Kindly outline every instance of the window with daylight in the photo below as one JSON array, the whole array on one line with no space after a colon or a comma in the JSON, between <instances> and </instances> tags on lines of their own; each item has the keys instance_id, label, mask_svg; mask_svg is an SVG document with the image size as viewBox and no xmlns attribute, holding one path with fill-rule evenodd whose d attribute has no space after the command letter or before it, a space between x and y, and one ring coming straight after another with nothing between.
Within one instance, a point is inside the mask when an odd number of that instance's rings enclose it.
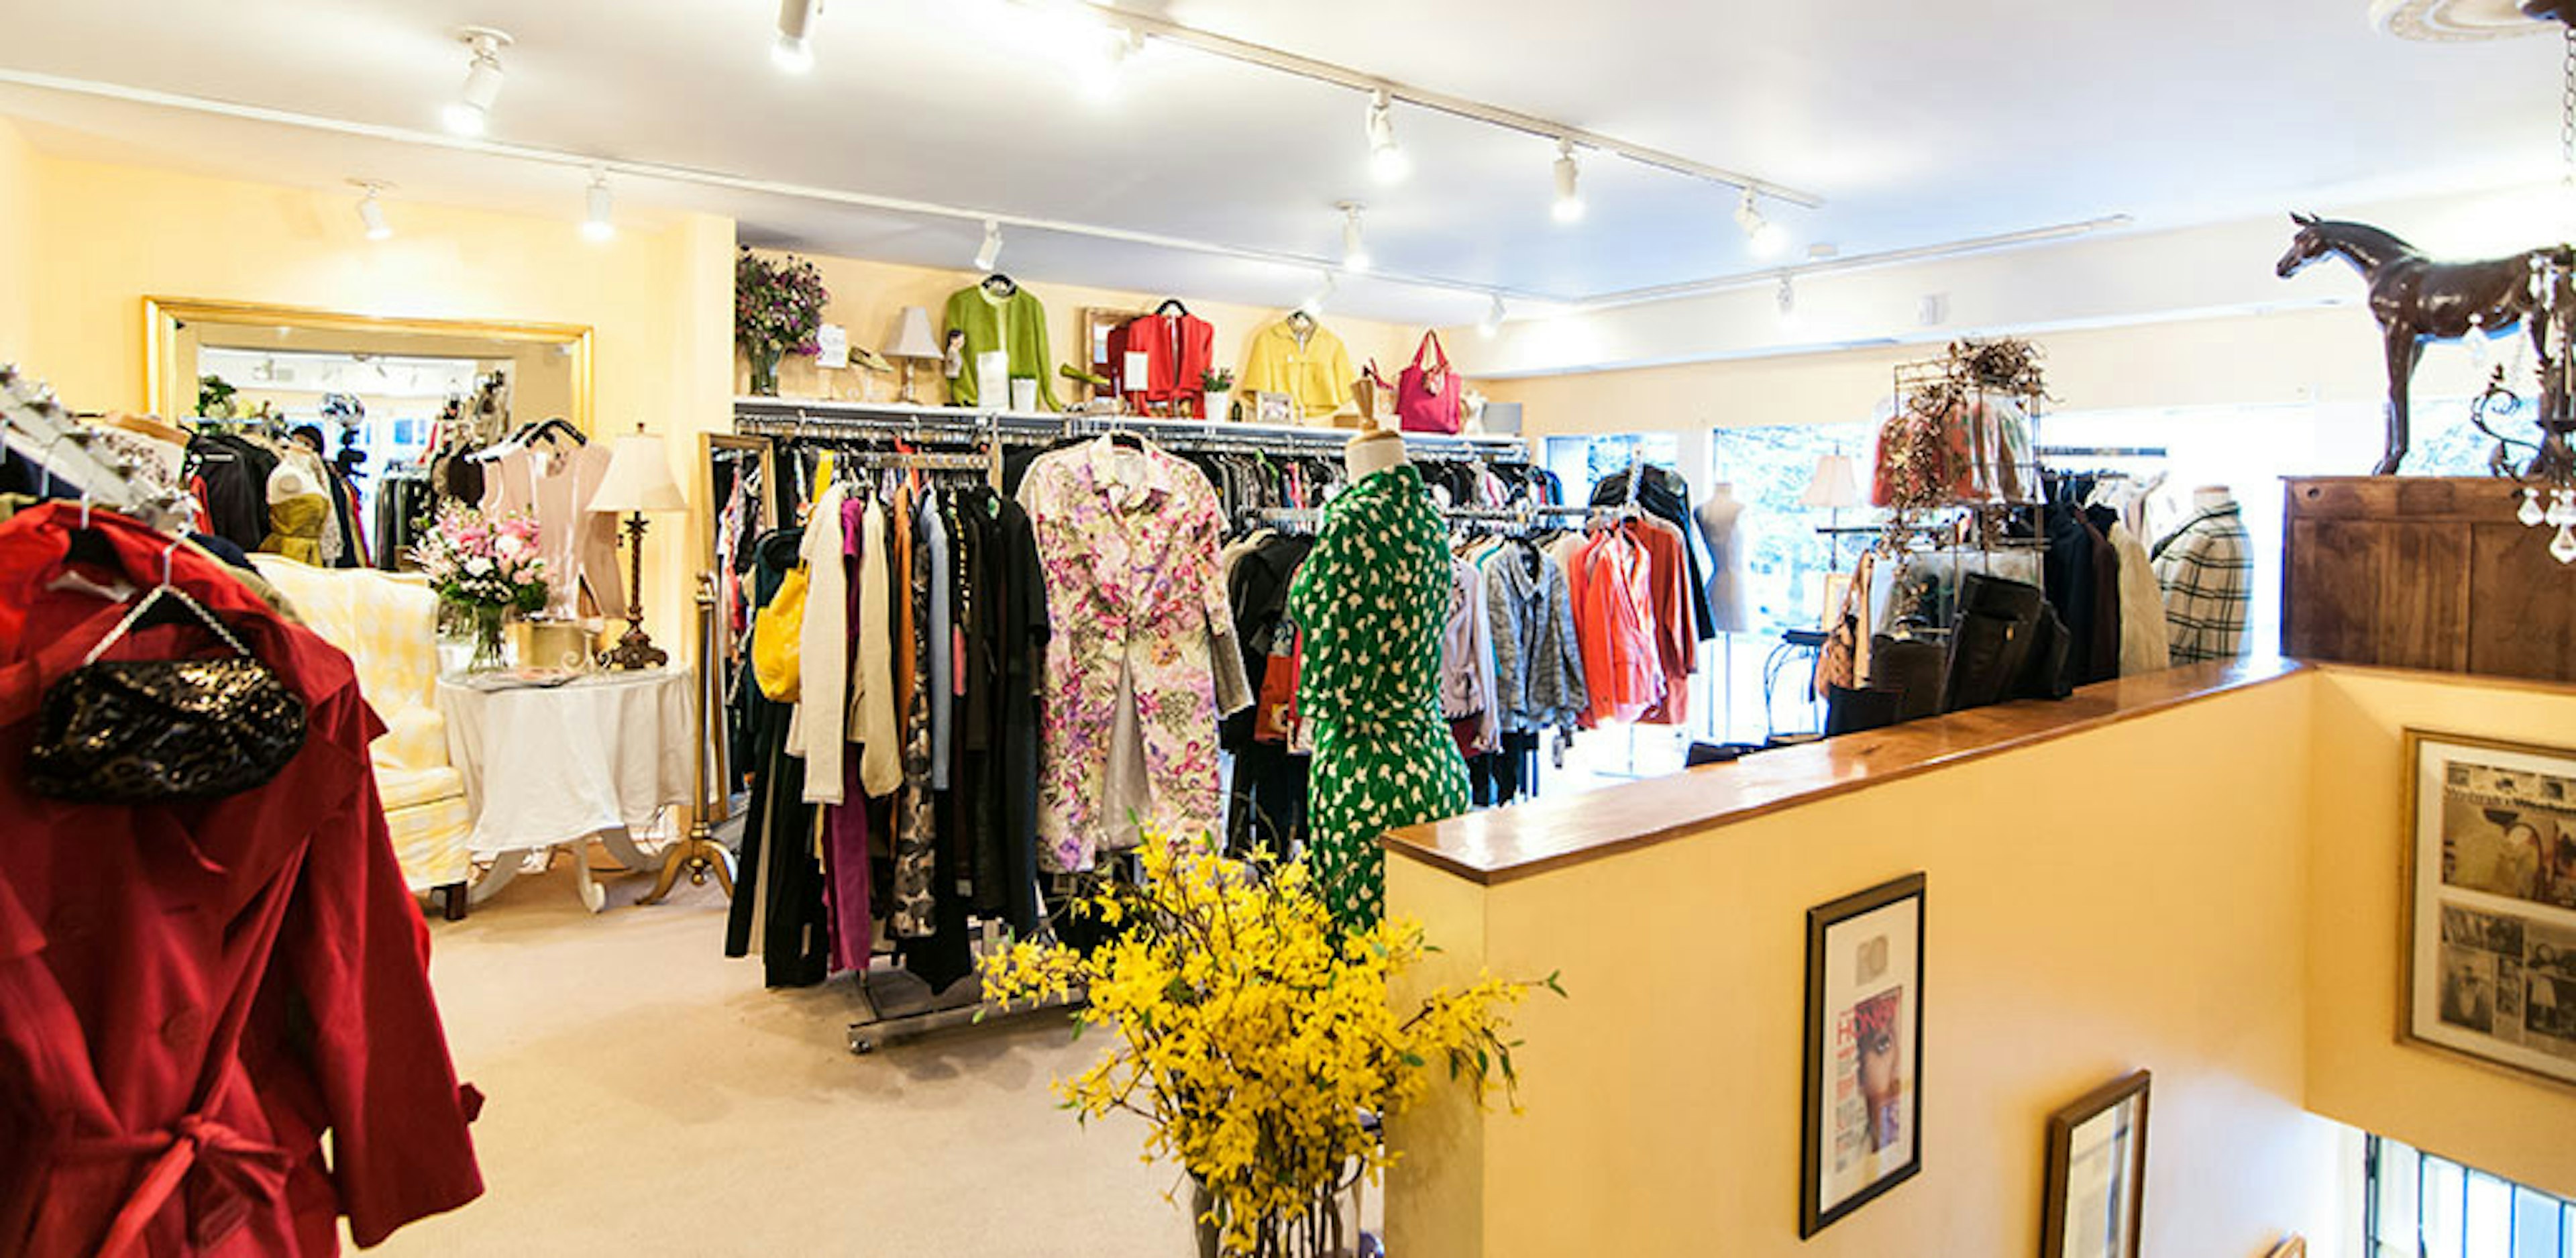
<instances>
[{"instance_id":1,"label":"window with daylight","mask_svg":"<svg viewBox=\"0 0 2576 1258\"><path fill-rule=\"evenodd\" d=\"M2366 1142L2367 1187L2365 1233L2371 1258L2576 1258L2576 1204L2428 1154L2394 1140L2371 1135Z\"/></svg>"}]
</instances>

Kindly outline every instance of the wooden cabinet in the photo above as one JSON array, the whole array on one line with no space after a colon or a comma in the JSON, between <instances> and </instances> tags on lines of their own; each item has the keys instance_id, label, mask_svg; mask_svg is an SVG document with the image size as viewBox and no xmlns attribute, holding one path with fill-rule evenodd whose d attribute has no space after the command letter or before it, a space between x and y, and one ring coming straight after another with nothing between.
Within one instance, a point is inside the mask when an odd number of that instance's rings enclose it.
<instances>
[{"instance_id":1,"label":"wooden cabinet","mask_svg":"<svg viewBox=\"0 0 2576 1258\"><path fill-rule=\"evenodd\" d=\"M2576 680L2576 566L2561 565L2547 551L2555 531L2525 526L2515 517L2521 502L2519 486L2490 478L2309 478L2288 480L2283 564L2283 652L2299 658L2532 678Z\"/></svg>"}]
</instances>

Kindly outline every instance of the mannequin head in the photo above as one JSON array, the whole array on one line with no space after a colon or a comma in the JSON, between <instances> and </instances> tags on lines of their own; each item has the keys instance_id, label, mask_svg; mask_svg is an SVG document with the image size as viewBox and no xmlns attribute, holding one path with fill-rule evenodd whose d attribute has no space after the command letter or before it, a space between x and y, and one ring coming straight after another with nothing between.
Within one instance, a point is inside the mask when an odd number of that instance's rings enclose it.
<instances>
[{"instance_id":1,"label":"mannequin head","mask_svg":"<svg viewBox=\"0 0 2576 1258\"><path fill-rule=\"evenodd\" d=\"M1353 437L1346 446L1346 464L1351 480L1355 482L1369 475L1408 462L1408 457L1402 437L1396 432L1380 428L1370 428Z\"/></svg>"}]
</instances>

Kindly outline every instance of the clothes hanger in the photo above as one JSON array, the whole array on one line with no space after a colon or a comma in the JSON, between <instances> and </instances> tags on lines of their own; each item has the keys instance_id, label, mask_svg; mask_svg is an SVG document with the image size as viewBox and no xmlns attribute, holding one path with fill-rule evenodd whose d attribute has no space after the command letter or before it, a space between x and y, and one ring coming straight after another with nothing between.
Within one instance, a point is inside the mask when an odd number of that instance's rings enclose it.
<instances>
[{"instance_id":1,"label":"clothes hanger","mask_svg":"<svg viewBox=\"0 0 2576 1258\"><path fill-rule=\"evenodd\" d=\"M1183 317L1189 317L1189 312L1186 306L1179 299L1167 297L1155 310L1156 315L1178 314Z\"/></svg>"},{"instance_id":2,"label":"clothes hanger","mask_svg":"<svg viewBox=\"0 0 2576 1258\"><path fill-rule=\"evenodd\" d=\"M981 282L981 286L992 295L1005 298L1016 295L1019 286L1005 273L995 272L986 276Z\"/></svg>"},{"instance_id":3,"label":"clothes hanger","mask_svg":"<svg viewBox=\"0 0 2576 1258\"><path fill-rule=\"evenodd\" d=\"M555 437L568 437L577 446L586 446L587 436L561 416L548 418L526 430L520 439L523 444Z\"/></svg>"}]
</instances>

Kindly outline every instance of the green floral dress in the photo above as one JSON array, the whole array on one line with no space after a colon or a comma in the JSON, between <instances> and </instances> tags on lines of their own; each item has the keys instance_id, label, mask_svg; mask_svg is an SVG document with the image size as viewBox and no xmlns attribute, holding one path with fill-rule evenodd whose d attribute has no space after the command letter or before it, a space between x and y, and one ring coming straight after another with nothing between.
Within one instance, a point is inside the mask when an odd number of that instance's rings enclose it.
<instances>
[{"instance_id":1,"label":"green floral dress","mask_svg":"<svg viewBox=\"0 0 2576 1258\"><path fill-rule=\"evenodd\" d=\"M1409 463L1371 474L1343 492L1328 507L1320 539L1291 586L1290 614L1305 637L1296 703L1313 736L1308 854L1322 896L1344 929L1364 929L1383 912L1383 855L1378 841L1389 829L1463 814L1471 806L1465 765L1439 710L1440 637L1451 597L1452 570L1443 524L1417 470Z\"/></svg>"}]
</instances>

